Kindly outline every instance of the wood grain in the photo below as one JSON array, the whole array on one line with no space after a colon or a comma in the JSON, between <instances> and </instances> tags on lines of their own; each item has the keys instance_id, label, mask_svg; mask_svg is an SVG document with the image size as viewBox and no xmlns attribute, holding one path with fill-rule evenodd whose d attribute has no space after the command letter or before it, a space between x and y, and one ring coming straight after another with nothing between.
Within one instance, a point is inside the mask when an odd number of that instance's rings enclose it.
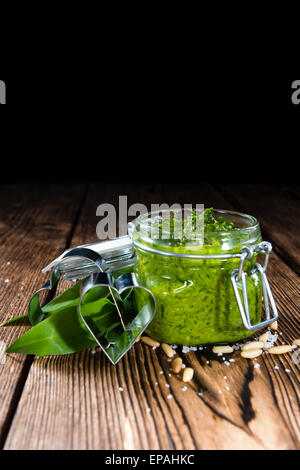
<instances>
[{"instance_id":1,"label":"wood grain","mask_svg":"<svg viewBox=\"0 0 300 470\"><path fill-rule=\"evenodd\" d=\"M185 364L194 368L195 374L192 383L184 384L170 369L170 363L162 350L152 350L149 346L139 343L116 366L112 366L102 352L98 350L60 357L36 358L31 367L5 445L5 449L294 449L299 448L300 433L299 426L299 365L293 364L290 353L276 358L266 353L255 361L242 360L237 352L230 356L237 361L226 366L222 358L211 353L210 349L184 354L179 347L178 352ZM117 203L119 194L128 194L128 204L139 202L147 204L158 202L201 203L221 208L236 208L219 191L207 185L196 186L184 185L179 187L159 185L114 185L91 187L73 236L71 246L96 240L96 207L103 202ZM281 342L289 343L296 337L300 337L299 322L299 279L295 272L274 252L271 258L268 274L280 315L279 328Z\"/></svg>"},{"instance_id":2,"label":"wood grain","mask_svg":"<svg viewBox=\"0 0 300 470\"><path fill-rule=\"evenodd\" d=\"M41 269L45 264L66 246L83 194L83 185L71 186L64 188L58 185L37 186L25 185L2 185L0 189L0 240L1 260L0 323L10 318L26 313L29 300L34 291L41 286L47 280L41 274ZM0 367L0 445L5 438L6 433L30 366L33 358L15 354L6 355L6 363ZM0 328L0 340L8 346L25 331L25 326L13 327ZM59 193L59 201L55 200Z\"/></svg>"}]
</instances>

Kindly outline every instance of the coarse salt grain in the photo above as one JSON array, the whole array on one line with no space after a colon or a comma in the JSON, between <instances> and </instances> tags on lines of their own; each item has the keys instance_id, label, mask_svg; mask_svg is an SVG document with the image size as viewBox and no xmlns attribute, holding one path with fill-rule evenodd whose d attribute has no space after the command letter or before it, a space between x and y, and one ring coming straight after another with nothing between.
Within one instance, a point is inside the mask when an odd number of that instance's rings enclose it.
<instances>
[{"instance_id":1,"label":"coarse salt grain","mask_svg":"<svg viewBox=\"0 0 300 470\"><path fill-rule=\"evenodd\" d=\"M173 397L171 394L167 396L167 399L172 399Z\"/></svg>"},{"instance_id":2,"label":"coarse salt grain","mask_svg":"<svg viewBox=\"0 0 300 470\"><path fill-rule=\"evenodd\" d=\"M159 372L160 376L161 375L165 373L162 371Z\"/></svg>"},{"instance_id":3,"label":"coarse salt grain","mask_svg":"<svg viewBox=\"0 0 300 470\"><path fill-rule=\"evenodd\" d=\"M123 388L121 387L119 387L119 391L122 392L123 392Z\"/></svg>"},{"instance_id":4,"label":"coarse salt grain","mask_svg":"<svg viewBox=\"0 0 300 470\"><path fill-rule=\"evenodd\" d=\"M147 408L146 411L148 413L152 412L151 411L151 408Z\"/></svg>"},{"instance_id":5,"label":"coarse salt grain","mask_svg":"<svg viewBox=\"0 0 300 470\"><path fill-rule=\"evenodd\" d=\"M224 376L224 380L227 380L227 376Z\"/></svg>"},{"instance_id":6,"label":"coarse salt grain","mask_svg":"<svg viewBox=\"0 0 300 470\"><path fill-rule=\"evenodd\" d=\"M167 383L164 385L168 388L170 388L170 385Z\"/></svg>"},{"instance_id":7,"label":"coarse salt grain","mask_svg":"<svg viewBox=\"0 0 300 470\"><path fill-rule=\"evenodd\" d=\"M209 365L210 363L210 361L205 361L207 362L205 363Z\"/></svg>"},{"instance_id":8,"label":"coarse salt grain","mask_svg":"<svg viewBox=\"0 0 300 470\"><path fill-rule=\"evenodd\" d=\"M287 369L285 369L285 372L289 374L290 372L291 374L291 370Z\"/></svg>"},{"instance_id":9,"label":"coarse salt grain","mask_svg":"<svg viewBox=\"0 0 300 470\"><path fill-rule=\"evenodd\" d=\"M230 366L230 362L226 361L224 363L225 365Z\"/></svg>"},{"instance_id":10,"label":"coarse salt grain","mask_svg":"<svg viewBox=\"0 0 300 470\"><path fill-rule=\"evenodd\" d=\"M227 391L230 391L230 387L228 385L226 388Z\"/></svg>"},{"instance_id":11,"label":"coarse salt grain","mask_svg":"<svg viewBox=\"0 0 300 470\"><path fill-rule=\"evenodd\" d=\"M182 352L184 353L188 353L190 350L191 349L187 346L183 346L182 348Z\"/></svg>"},{"instance_id":12,"label":"coarse salt grain","mask_svg":"<svg viewBox=\"0 0 300 470\"><path fill-rule=\"evenodd\" d=\"M8 260L7 265L10 265L12 263L9 261Z\"/></svg>"},{"instance_id":13,"label":"coarse salt grain","mask_svg":"<svg viewBox=\"0 0 300 470\"><path fill-rule=\"evenodd\" d=\"M280 370L280 368L277 364L274 368L276 370Z\"/></svg>"},{"instance_id":14,"label":"coarse salt grain","mask_svg":"<svg viewBox=\"0 0 300 470\"><path fill-rule=\"evenodd\" d=\"M220 389L218 392L219 394L223 394L223 393Z\"/></svg>"},{"instance_id":15,"label":"coarse salt grain","mask_svg":"<svg viewBox=\"0 0 300 470\"><path fill-rule=\"evenodd\" d=\"M182 364L182 369L186 368L186 365L184 364Z\"/></svg>"},{"instance_id":16,"label":"coarse salt grain","mask_svg":"<svg viewBox=\"0 0 300 470\"><path fill-rule=\"evenodd\" d=\"M255 369L259 369L260 368L260 364L257 363L254 367Z\"/></svg>"},{"instance_id":17,"label":"coarse salt grain","mask_svg":"<svg viewBox=\"0 0 300 470\"><path fill-rule=\"evenodd\" d=\"M7 283L9 282L9 279L5 279L4 282Z\"/></svg>"},{"instance_id":18,"label":"coarse salt grain","mask_svg":"<svg viewBox=\"0 0 300 470\"><path fill-rule=\"evenodd\" d=\"M187 389L186 385L185 387L182 388L182 391L186 391Z\"/></svg>"},{"instance_id":19,"label":"coarse salt grain","mask_svg":"<svg viewBox=\"0 0 300 470\"><path fill-rule=\"evenodd\" d=\"M198 393L198 397L199 395L200 397L204 395L202 393Z\"/></svg>"},{"instance_id":20,"label":"coarse salt grain","mask_svg":"<svg viewBox=\"0 0 300 470\"><path fill-rule=\"evenodd\" d=\"M230 364L231 363L234 363L235 361L235 359L229 359Z\"/></svg>"},{"instance_id":21,"label":"coarse salt grain","mask_svg":"<svg viewBox=\"0 0 300 470\"><path fill-rule=\"evenodd\" d=\"M268 349L274 346L275 343L278 339L278 335L277 333L273 334L272 335L271 331L268 331L268 338L266 342L265 341L264 349Z\"/></svg>"}]
</instances>

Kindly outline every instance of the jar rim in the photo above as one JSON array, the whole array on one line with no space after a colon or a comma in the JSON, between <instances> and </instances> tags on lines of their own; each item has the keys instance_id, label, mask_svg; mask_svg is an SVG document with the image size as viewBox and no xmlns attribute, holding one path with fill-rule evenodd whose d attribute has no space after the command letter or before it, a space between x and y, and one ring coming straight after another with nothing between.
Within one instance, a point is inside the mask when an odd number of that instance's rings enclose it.
<instances>
[{"instance_id":1,"label":"jar rim","mask_svg":"<svg viewBox=\"0 0 300 470\"><path fill-rule=\"evenodd\" d=\"M234 231L239 230L251 230L259 228L259 223L257 219L253 216L248 214L236 211L227 210L219 209L213 209L213 213L214 212L226 217L229 215L242 218L249 221L249 226L245 227L236 227ZM232 231L228 231L226 232L218 232L221 233L229 233ZM208 232L211 233L213 232Z\"/></svg>"},{"instance_id":2,"label":"jar rim","mask_svg":"<svg viewBox=\"0 0 300 470\"><path fill-rule=\"evenodd\" d=\"M230 216L242 218L249 221L249 225L246 227L237 227L232 231L222 231L216 232L220 234L224 233L228 234L232 232L236 232L238 230L252 230L259 227L259 222L255 217L248 214L236 211L227 210L221 209L213 209L213 212L222 216ZM162 214L166 214L175 213L180 211L184 211L184 209L164 209L162 210L153 211L142 214L135 219L129 224L134 224L136 227L138 223L139 224L144 227L148 227L150 225L142 220L147 217L147 221L151 215L151 218ZM197 209L194 211L201 213L204 211ZM217 233L215 232L206 232L209 233Z\"/></svg>"},{"instance_id":3,"label":"jar rim","mask_svg":"<svg viewBox=\"0 0 300 470\"><path fill-rule=\"evenodd\" d=\"M215 240L219 243L221 252L228 251L232 253L232 250L239 245L253 244L257 242L261 236L259 222L255 217L247 214L235 211L220 209L213 209L213 213L217 218L221 216L225 217L230 221L234 221L236 226L234 230L220 231L202 231L205 237L213 236ZM151 226L152 221L158 222L154 217L165 215L167 216L185 209L163 209L142 214L133 221L128 224L128 232L134 243L142 248L141 244L147 247L154 245L163 251L174 252L178 252L192 249L193 251L199 249L201 252L203 248L208 245L203 238L194 238L192 242L189 239L186 244L179 248L167 243L169 231L163 232L166 236L162 239L149 236L149 221ZM203 210L198 210L199 214L203 214Z\"/></svg>"}]
</instances>

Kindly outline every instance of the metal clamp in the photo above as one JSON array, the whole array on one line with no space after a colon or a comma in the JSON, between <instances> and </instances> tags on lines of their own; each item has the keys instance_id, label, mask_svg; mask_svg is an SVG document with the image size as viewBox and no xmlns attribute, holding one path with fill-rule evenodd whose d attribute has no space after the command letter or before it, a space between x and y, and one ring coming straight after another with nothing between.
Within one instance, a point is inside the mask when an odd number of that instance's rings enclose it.
<instances>
[{"instance_id":1,"label":"metal clamp","mask_svg":"<svg viewBox=\"0 0 300 470\"><path fill-rule=\"evenodd\" d=\"M241 255L239 268L232 271L231 280L236 299L244 326L247 330L256 331L266 327L278 319L278 314L274 299L265 273L267 268L270 254L272 250L272 245L268 242L263 242L253 247L244 247L241 251L242 255ZM252 325L250 315L246 279L247 274L243 269L245 260L248 259L248 260L252 259L254 255L260 253L264 254L265 258L263 266L259 263L255 263L255 268L251 271L250 276L256 272L260 274L263 290L263 296L266 314L266 320L256 324L257 325ZM243 302L239 293L238 284L239 280L242 284ZM270 311L270 305L272 310L272 318Z\"/></svg>"}]
</instances>

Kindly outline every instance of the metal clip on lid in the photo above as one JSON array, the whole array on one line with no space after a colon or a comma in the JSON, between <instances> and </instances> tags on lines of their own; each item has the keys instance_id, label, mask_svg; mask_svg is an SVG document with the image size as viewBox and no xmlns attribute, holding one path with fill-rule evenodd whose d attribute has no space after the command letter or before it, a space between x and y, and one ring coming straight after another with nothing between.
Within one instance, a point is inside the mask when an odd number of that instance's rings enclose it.
<instances>
[{"instance_id":1,"label":"metal clip on lid","mask_svg":"<svg viewBox=\"0 0 300 470\"><path fill-rule=\"evenodd\" d=\"M245 247L241 250L242 256L241 254L239 269L232 270L231 279L235 295L240 312L243 323L247 330L254 331L264 328L274 322L278 319L278 314L274 299L265 273L267 268L270 254L272 250L272 245L268 242L263 242L253 247ZM263 290L263 296L266 314L266 320L255 325L252 325L250 317L247 290L246 278L247 274L243 269L245 260L248 259L248 260L252 259L254 255L259 253L264 254L265 258L263 266L259 263L255 263L255 268L251 271L251 275L257 272L260 274ZM243 301L241 298L238 288L238 282L242 282ZM270 310L271 305L273 317L271 317Z\"/></svg>"},{"instance_id":2,"label":"metal clip on lid","mask_svg":"<svg viewBox=\"0 0 300 470\"><path fill-rule=\"evenodd\" d=\"M129 266L133 266L135 263L135 255L132 241L129 236L125 236L114 239L78 246L77 249L87 249L95 252L105 261L109 271L117 270ZM94 262L89 259L83 260L81 256L77 256L73 249L69 249L45 267L42 271L43 273L52 270L59 264L61 273L63 273L63 278L67 280L80 279L99 271ZM72 251L72 256L67 255Z\"/></svg>"}]
</instances>

